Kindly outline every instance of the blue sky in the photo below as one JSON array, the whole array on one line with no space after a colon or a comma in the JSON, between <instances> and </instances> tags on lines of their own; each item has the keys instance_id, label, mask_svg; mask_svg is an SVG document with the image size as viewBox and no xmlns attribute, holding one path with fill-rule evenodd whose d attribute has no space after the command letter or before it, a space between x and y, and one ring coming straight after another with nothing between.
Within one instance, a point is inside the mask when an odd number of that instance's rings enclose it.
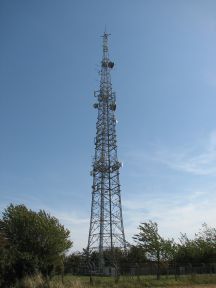
<instances>
[{"instance_id":1,"label":"blue sky","mask_svg":"<svg viewBox=\"0 0 216 288\"><path fill-rule=\"evenodd\" d=\"M89 174L94 147L93 141L95 134L96 111L91 107L94 102L93 91L98 89L99 81L98 72L102 53L101 40L105 25L110 33L110 58L116 63L112 76L113 87L117 95L117 105L119 158L124 164L121 173L123 212L126 236L129 243L139 224L150 219L158 222L161 234L165 236L178 238L179 232L187 232L190 237L197 231L203 222L214 225L216 216L215 204L216 200L216 58L216 2L208 0L152 0L118 0L93 0L33 1L29 0L11 1L1 0L0 5L0 33L1 37L0 54L0 205L1 212L9 203L22 203L35 210L44 209L60 219L71 232L75 251L86 246L90 214L91 178Z\"/></svg>"}]
</instances>

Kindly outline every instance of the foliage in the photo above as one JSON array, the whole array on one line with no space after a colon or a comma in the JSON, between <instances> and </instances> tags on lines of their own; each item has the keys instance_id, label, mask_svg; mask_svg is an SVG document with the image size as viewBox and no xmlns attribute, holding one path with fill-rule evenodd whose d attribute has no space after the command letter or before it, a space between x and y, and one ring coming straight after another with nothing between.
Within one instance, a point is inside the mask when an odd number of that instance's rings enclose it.
<instances>
[{"instance_id":1,"label":"foliage","mask_svg":"<svg viewBox=\"0 0 216 288\"><path fill-rule=\"evenodd\" d=\"M203 262L206 263L212 263L216 261L216 229L214 228L208 227L206 223L205 222L202 226L202 228L195 236L195 242L201 256Z\"/></svg>"},{"instance_id":2,"label":"foliage","mask_svg":"<svg viewBox=\"0 0 216 288\"><path fill-rule=\"evenodd\" d=\"M93 268L97 265L99 255L96 251L90 255L88 262L85 253L76 253L66 256L66 251L73 245L69 238L69 231L54 217L42 210L35 212L22 205L11 205L5 209L0 220L0 288L8 288L18 280L18 287L48 287L86 287L79 284L73 284L79 282L66 282L65 286L62 283L48 280L53 273L62 274L65 266L65 272L70 273L77 274L81 271L80 267L94 263ZM216 259L216 229L209 227L205 223L191 241L186 234L181 234L180 240L180 244L175 244L173 240L163 238L159 233L157 223L150 221L139 224L138 232L134 237L137 246L131 246L125 251L116 248L112 250L108 250L104 251L104 255L105 265L115 267L117 275L130 273L131 266L139 274L140 269L145 262L152 262L157 268L157 279L160 279L160 267L168 267L169 263L173 262L176 268L187 265L190 266L203 265L207 272L216 272L213 270ZM141 282L142 276L138 275L137 279ZM126 281L122 287L129 287ZM107 287L103 282L101 287Z\"/></svg>"},{"instance_id":3,"label":"foliage","mask_svg":"<svg viewBox=\"0 0 216 288\"><path fill-rule=\"evenodd\" d=\"M156 261L157 263L157 277L159 280L160 276L160 267L161 261L167 261L173 259L174 255L175 248L174 241L169 239L167 240L165 239L159 234L158 229L158 225L156 222L150 221L149 222L145 222L138 226L139 231L140 232L133 237L136 242L137 242L139 248L140 247L145 252L148 259L152 261Z\"/></svg>"},{"instance_id":4,"label":"foliage","mask_svg":"<svg viewBox=\"0 0 216 288\"><path fill-rule=\"evenodd\" d=\"M174 243L174 241L169 239L165 239L159 234L158 230L158 226L156 222L148 221L150 222L142 223L138 228L140 232L133 237L137 243L137 247L140 247L145 252L148 259L157 263L157 271L158 269L157 278L161 277L160 276L160 269L161 263L168 265L171 262L175 264L176 270L180 265L187 266L192 273L192 266L203 266L203 271L210 271L214 272L214 265L210 265L216 262L216 229L207 226L207 224L203 224L202 227L192 240L188 238L187 234L181 234L179 244Z\"/></svg>"},{"instance_id":5,"label":"foliage","mask_svg":"<svg viewBox=\"0 0 216 288\"><path fill-rule=\"evenodd\" d=\"M127 259L128 257L128 262L131 263L137 263L139 264L147 262L147 259L145 251L141 248L143 247L137 246L131 246L129 250L128 249Z\"/></svg>"},{"instance_id":6,"label":"foliage","mask_svg":"<svg viewBox=\"0 0 216 288\"><path fill-rule=\"evenodd\" d=\"M186 234L181 234L180 240L180 244L178 246L178 251L176 257L176 262L180 264L190 264L192 265L200 263L207 264L214 263L216 260L216 229L214 228L209 227L204 223L199 231L191 241Z\"/></svg>"},{"instance_id":7,"label":"foliage","mask_svg":"<svg viewBox=\"0 0 216 288\"><path fill-rule=\"evenodd\" d=\"M126 250L122 250L118 248L114 248L113 250L105 250L103 254L104 258L105 266L112 267L116 269L116 273L127 274L131 267L136 267L138 264L145 263L147 260L146 256L144 252L140 247L135 246L131 246ZM99 254L97 251L93 251L89 256L84 248L83 253L77 252L66 256L64 262L65 274L70 273L76 275L84 273L85 269L89 269L90 267L92 273L94 274L96 268L99 264Z\"/></svg>"},{"instance_id":8,"label":"foliage","mask_svg":"<svg viewBox=\"0 0 216 288\"><path fill-rule=\"evenodd\" d=\"M2 219L0 221L0 236L8 243L1 248L0 252L7 260L1 262L2 268L6 267L7 273L10 273L10 279L22 278L26 275L41 272L43 275L50 276L54 269L62 263L65 253L72 245L72 243L69 239L69 230L65 229L63 225L61 225L57 219L41 209L38 213L26 208L24 205L19 205L15 206L11 204L3 213ZM2 277L6 278L4 272L3 273ZM0 270L5 272L5 269Z\"/></svg>"},{"instance_id":9,"label":"foliage","mask_svg":"<svg viewBox=\"0 0 216 288\"><path fill-rule=\"evenodd\" d=\"M76 252L78 253L73 253L69 255L66 256L64 260L64 272L67 273L65 274L70 273L75 275L79 273L81 264L82 264L82 260L83 256L82 253Z\"/></svg>"},{"instance_id":10,"label":"foliage","mask_svg":"<svg viewBox=\"0 0 216 288\"><path fill-rule=\"evenodd\" d=\"M131 246L129 247L128 247L127 251L122 252L122 257L120 258L119 265L121 274L125 274L124 275L129 273L131 268L134 267L132 268L136 267L137 270L143 263L147 262L146 254L145 253L141 247L135 246Z\"/></svg>"}]
</instances>

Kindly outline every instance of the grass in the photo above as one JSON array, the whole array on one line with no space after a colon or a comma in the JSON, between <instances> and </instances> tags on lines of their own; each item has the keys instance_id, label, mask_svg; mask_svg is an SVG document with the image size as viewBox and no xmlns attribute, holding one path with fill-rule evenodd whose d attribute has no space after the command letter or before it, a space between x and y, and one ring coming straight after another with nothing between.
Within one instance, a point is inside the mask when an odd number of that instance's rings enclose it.
<instances>
[{"instance_id":1,"label":"grass","mask_svg":"<svg viewBox=\"0 0 216 288\"><path fill-rule=\"evenodd\" d=\"M91 286L89 277L85 276L78 276L66 275L64 278L64 285L61 281L60 277L55 277L52 281L48 283L43 279L41 275L35 275L37 276L25 278L17 287L20 288L88 288L92 287L99 288L143 288L163 287L178 288L186 287L201 288L216 288L216 275L200 275L182 276L175 280L174 276L164 277L164 276L159 280L154 279L152 276L141 276L138 278L135 276L122 276L117 283L115 278L109 277L93 277L93 282Z\"/></svg>"}]
</instances>

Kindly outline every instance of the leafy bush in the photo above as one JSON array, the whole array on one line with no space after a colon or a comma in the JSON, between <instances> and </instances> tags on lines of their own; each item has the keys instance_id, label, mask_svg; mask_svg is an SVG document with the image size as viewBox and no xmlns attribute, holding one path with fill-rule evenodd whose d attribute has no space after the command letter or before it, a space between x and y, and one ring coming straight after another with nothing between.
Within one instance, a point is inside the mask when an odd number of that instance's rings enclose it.
<instances>
[{"instance_id":1,"label":"leafy bush","mask_svg":"<svg viewBox=\"0 0 216 288\"><path fill-rule=\"evenodd\" d=\"M40 273L46 277L50 277L56 268L61 266L63 271L63 259L66 252L72 245L72 243L69 238L70 232L59 223L58 219L54 217L42 210L41 209L38 213L26 208L24 205L19 205L15 206L11 204L3 213L3 217L0 221L0 240L0 253L1 258L0 263L0 279L2 279L1 287L8 287L18 279L22 279L26 276Z\"/></svg>"}]
</instances>

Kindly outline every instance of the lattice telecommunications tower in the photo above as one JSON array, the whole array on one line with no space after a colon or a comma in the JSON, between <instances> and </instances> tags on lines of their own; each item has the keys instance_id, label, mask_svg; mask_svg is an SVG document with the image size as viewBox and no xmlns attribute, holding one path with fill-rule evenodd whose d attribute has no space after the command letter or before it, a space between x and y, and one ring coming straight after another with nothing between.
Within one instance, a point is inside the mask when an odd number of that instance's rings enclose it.
<instances>
[{"instance_id":1,"label":"lattice telecommunications tower","mask_svg":"<svg viewBox=\"0 0 216 288\"><path fill-rule=\"evenodd\" d=\"M115 117L116 103L116 98L115 94L112 90L110 71L114 67L114 63L110 61L108 50L108 37L110 35L105 32L103 36L103 58L102 56L100 75L100 87L99 91L95 91L95 95L97 102L92 106L98 110L96 127L95 150L91 174L93 176L91 213L89 234L87 252L97 251L99 254L99 269L102 270L104 265L104 251L107 250L113 251L117 248L124 249L126 248L126 244L124 232L122 213L119 174L119 170L122 165L118 160L117 153L116 125L117 121Z\"/></svg>"}]
</instances>

